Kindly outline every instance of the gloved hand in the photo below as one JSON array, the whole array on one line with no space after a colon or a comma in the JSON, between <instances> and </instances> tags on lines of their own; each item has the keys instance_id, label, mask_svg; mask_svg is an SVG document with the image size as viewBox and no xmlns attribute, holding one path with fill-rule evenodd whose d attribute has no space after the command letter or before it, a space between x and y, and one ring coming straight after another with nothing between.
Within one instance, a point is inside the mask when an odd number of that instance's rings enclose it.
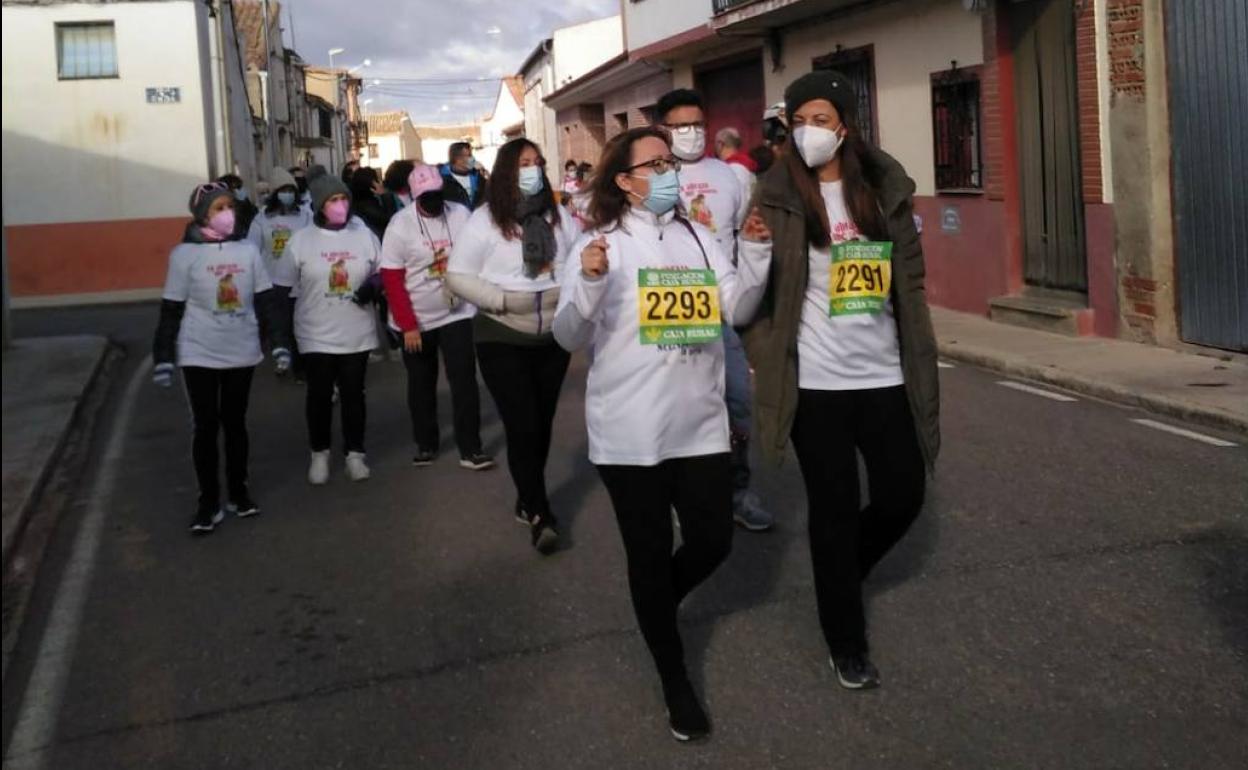
<instances>
[{"instance_id":1,"label":"gloved hand","mask_svg":"<svg viewBox=\"0 0 1248 770\"><path fill-rule=\"evenodd\" d=\"M174 373L176 366L171 363L160 363L155 366L152 377L153 383L159 387L168 388L172 386Z\"/></svg>"},{"instance_id":2,"label":"gloved hand","mask_svg":"<svg viewBox=\"0 0 1248 770\"><path fill-rule=\"evenodd\" d=\"M381 278L380 273L374 273L359 286L352 298L357 305L366 306L375 302L382 297L384 291Z\"/></svg>"},{"instance_id":3,"label":"gloved hand","mask_svg":"<svg viewBox=\"0 0 1248 770\"><path fill-rule=\"evenodd\" d=\"M291 369L292 363L292 354L287 348L276 348L271 352L275 363L275 373L279 376L285 375Z\"/></svg>"}]
</instances>

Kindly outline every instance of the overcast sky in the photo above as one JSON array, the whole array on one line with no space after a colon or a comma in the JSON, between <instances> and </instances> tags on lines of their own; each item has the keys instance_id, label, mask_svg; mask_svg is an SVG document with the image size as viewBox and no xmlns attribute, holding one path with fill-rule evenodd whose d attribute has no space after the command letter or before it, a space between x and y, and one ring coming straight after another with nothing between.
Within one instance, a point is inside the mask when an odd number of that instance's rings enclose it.
<instances>
[{"instance_id":1,"label":"overcast sky","mask_svg":"<svg viewBox=\"0 0 1248 770\"><path fill-rule=\"evenodd\" d=\"M293 47L308 63L327 65L330 48L347 49L333 58L336 66L354 67L369 58L372 65L357 71L366 79L362 100L373 99L367 110L407 109L416 124L464 122L490 113L498 88L498 76L515 73L532 49L556 28L619 13L619 0L365 0L284 0L282 24L289 46L293 27Z\"/></svg>"}]
</instances>

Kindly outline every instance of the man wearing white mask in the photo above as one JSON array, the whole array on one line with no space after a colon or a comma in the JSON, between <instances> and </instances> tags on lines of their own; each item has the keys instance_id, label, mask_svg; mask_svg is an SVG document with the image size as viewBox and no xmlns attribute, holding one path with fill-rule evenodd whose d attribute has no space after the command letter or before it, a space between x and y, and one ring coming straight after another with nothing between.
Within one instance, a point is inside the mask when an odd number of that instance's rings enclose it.
<instances>
[{"instance_id":1,"label":"man wearing white mask","mask_svg":"<svg viewBox=\"0 0 1248 770\"><path fill-rule=\"evenodd\" d=\"M694 90L677 89L662 96L655 107L659 122L672 136L672 154L683 161L679 176L682 203L689 219L702 225L713 233L722 252L736 262L736 237L749 212L749 193L728 164L718 158L707 156L705 112L701 96ZM731 430L734 517L738 524L750 531L765 531L773 526L774 520L750 489L749 439L752 416L749 366L740 339L730 325L724 325L724 336L726 381L726 398Z\"/></svg>"}]
</instances>

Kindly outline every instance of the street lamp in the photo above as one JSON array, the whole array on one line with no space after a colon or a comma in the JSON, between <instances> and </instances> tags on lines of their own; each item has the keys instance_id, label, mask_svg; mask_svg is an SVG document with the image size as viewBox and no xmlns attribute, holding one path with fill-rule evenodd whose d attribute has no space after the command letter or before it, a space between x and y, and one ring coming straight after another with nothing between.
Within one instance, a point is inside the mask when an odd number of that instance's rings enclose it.
<instances>
[{"instance_id":1,"label":"street lamp","mask_svg":"<svg viewBox=\"0 0 1248 770\"><path fill-rule=\"evenodd\" d=\"M341 47L335 47L328 50L329 62L329 68L333 70L334 64L334 56L342 53L346 51L346 49Z\"/></svg>"}]
</instances>

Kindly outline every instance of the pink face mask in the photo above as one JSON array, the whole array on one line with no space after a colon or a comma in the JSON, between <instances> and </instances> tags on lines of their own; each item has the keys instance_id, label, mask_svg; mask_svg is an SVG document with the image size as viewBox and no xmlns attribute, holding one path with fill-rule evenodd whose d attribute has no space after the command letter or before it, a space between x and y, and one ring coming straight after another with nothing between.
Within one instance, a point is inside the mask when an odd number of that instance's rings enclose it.
<instances>
[{"instance_id":1,"label":"pink face mask","mask_svg":"<svg viewBox=\"0 0 1248 770\"><path fill-rule=\"evenodd\" d=\"M224 240L234 234L235 224L235 212L231 207L219 211L210 218L205 226L200 229L206 239L216 241Z\"/></svg>"},{"instance_id":2,"label":"pink face mask","mask_svg":"<svg viewBox=\"0 0 1248 770\"><path fill-rule=\"evenodd\" d=\"M327 203L324 207L324 214L327 222L334 227L345 225L348 219L349 211L349 201L345 199L340 199Z\"/></svg>"}]
</instances>

